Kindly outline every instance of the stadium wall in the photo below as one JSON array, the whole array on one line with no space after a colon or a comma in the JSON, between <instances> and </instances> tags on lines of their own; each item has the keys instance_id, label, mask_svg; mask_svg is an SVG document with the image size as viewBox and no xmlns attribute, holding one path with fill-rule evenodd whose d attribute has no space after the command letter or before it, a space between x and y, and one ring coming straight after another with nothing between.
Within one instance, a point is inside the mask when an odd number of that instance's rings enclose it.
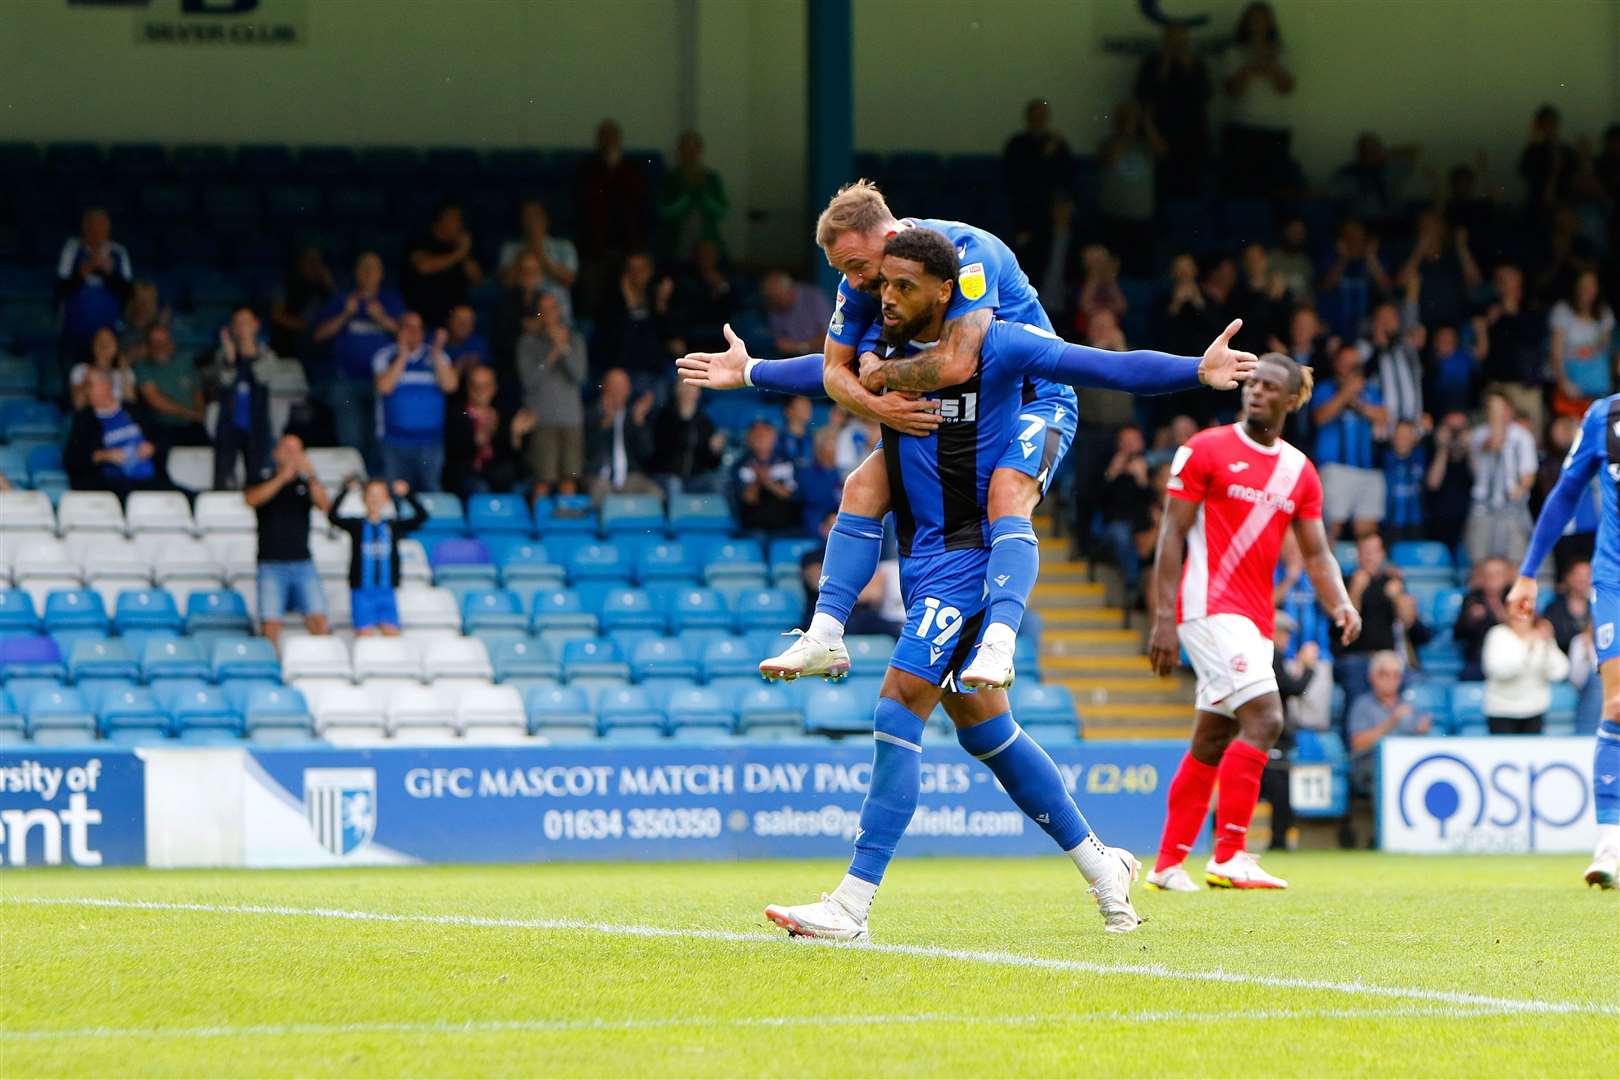
<instances>
[{"instance_id":1,"label":"stadium wall","mask_svg":"<svg viewBox=\"0 0 1620 1080\"><path fill-rule=\"evenodd\" d=\"M631 146L672 150L676 132L690 124L706 132L710 160L726 178L734 209L728 226L735 249L756 258L798 257L805 228L805 0L641 0L617 7L599 0L398 4L392 0L256 0L256 18L286 18L302 32L296 45L140 42L141 20L178 20L183 0L127 5L35 0L0 5L0 95L7 139L380 145L587 146L601 117L617 117ZM1423 143L1427 163L1441 169L1487 149L1496 179L1516 190L1515 165L1533 107L1548 99L1562 106L1568 132L1591 131L1620 115L1620 5L1603 0L1547 0L1535 3L1277 0L1280 24L1298 77L1296 148L1313 180L1347 160L1356 131L1376 129L1389 143ZM1022 101L1038 93L1053 99L1058 126L1082 152L1108 131L1110 110L1128 91L1136 60L1126 49L1151 44L1157 31L1128 0L1080 3L1027 0L864 0L854 5L856 147L993 153L1019 124ZM1208 13L1198 42L1229 34L1242 0L1177 4L1177 14Z\"/></svg>"}]
</instances>

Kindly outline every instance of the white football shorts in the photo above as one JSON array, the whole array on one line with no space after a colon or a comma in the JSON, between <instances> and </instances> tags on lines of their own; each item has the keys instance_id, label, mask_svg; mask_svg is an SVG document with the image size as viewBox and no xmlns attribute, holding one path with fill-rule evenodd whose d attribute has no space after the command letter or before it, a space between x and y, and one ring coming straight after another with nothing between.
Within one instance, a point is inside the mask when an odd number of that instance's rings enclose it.
<instances>
[{"instance_id":1,"label":"white football shorts","mask_svg":"<svg viewBox=\"0 0 1620 1080\"><path fill-rule=\"evenodd\" d=\"M1247 616L1227 613L1219 613L1183 622L1178 627L1180 641L1191 661L1196 674L1196 708L1231 718L1238 707L1265 694L1278 692L1273 668L1274 646Z\"/></svg>"}]
</instances>

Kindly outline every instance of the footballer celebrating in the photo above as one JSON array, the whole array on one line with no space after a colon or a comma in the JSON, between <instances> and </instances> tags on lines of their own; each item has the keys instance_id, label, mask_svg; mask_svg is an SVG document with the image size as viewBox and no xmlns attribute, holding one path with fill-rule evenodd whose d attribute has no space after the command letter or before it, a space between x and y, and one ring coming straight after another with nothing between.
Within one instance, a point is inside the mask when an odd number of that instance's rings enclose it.
<instances>
[{"instance_id":1,"label":"footballer celebrating","mask_svg":"<svg viewBox=\"0 0 1620 1080\"><path fill-rule=\"evenodd\" d=\"M1287 416L1310 400L1311 373L1283 354L1265 354L1243 390L1244 416L1238 423L1198 433L1179 449L1173 461L1154 567L1156 606L1149 657L1158 675L1171 675L1183 645L1197 674L1196 718L1190 747L1168 789L1168 813L1157 862L1147 884L1165 891L1197 891L1198 887L1182 866L1207 816L1212 789L1219 783L1214 854L1206 868L1206 883L1221 888L1286 888L1286 881L1266 872L1244 845L1269 753L1284 728L1283 706L1273 671L1273 580L1284 535L1291 524L1301 548L1309 580L1347 645L1358 636L1362 622L1348 596L1321 522L1322 488L1315 467L1303 453L1279 437Z\"/></svg>"}]
</instances>

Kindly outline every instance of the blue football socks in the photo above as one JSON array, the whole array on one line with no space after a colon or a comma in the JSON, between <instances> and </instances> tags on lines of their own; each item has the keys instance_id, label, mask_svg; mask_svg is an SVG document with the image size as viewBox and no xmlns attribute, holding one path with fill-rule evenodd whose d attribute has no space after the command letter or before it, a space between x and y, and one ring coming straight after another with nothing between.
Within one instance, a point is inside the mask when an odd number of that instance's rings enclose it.
<instances>
[{"instance_id":1,"label":"blue football socks","mask_svg":"<svg viewBox=\"0 0 1620 1080\"><path fill-rule=\"evenodd\" d=\"M1067 790L1060 772L1045 751L1018 726L1010 712L957 731L959 742L966 751L989 767L1017 806L1048 833L1065 852L1077 848L1092 830Z\"/></svg>"},{"instance_id":2,"label":"blue football socks","mask_svg":"<svg viewBox=\"0 0 1620 1080\"><path fill-rule=\"evenodd\" d=\"M1594 755L1593 778L1596 818L1597 824L1620 826L1620 722L1605 720L1599 725Z\"/></svg>"},{"instance_id":3,"label":"blue football socks","mask_svg":"<svg viewBox=\"0 0 1620 1080\"><path fill-rule=\"evenodd\" d=\"M991 526L990 534L991 550L987 566L989 623L1006 625L1016 632L1020 627L1029 597L1039 574L1039 546L1029 518L1008 516L997 519Z\"/></svg>"},{"instance_id":4,"label":"blue football socks","mask_svg":"<svg viewBox=\"0 0 1620 1080\"><path fill-rule=\"evenodd\" d=\"M915 811L920 788L920 766L924 721L896 701L880 697L874 713L874 755L868 791L861 808L854 855L848 871L851 876L878 885Z\"/></svg>"},{"instance_id":5,"label":"blue football socks","mask_svg":"<svg viewBox=\"0 0 1620 1080\"><path fill-rule=\"evenodd\" d=\"M881 554L883 529L881 521L857 514L839 513L826 542L816 613L833 619L841 626L847 621L859 595L871 580L877 569Z\"/></svg>"}]
</instances>

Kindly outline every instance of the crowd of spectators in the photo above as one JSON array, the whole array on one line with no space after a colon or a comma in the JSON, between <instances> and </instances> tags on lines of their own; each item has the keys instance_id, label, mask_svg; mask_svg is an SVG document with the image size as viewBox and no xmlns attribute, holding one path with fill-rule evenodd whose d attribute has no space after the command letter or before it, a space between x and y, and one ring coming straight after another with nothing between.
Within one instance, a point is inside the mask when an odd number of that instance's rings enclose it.
<instances>
[{"instance_id":1,"label":"crowd of spectators","mask_svg":"<svg viewBox=\"0 0 1620 1080\"><path fill-rule=\"evenodd\" d=\"M1316 395L1286 433L1321 469L1329 534L1359 546L1349 584L1367 628L1352 650L1335 650L1312 618L1296 551L1279 572L1278 601L1299 623L1288 661L1310 644L1315 698L1331 683L1389 709L1378 679L1420 666L1423 642L1449 631L1464 655L1464 677L1488 681L1494 727L1546 710L1526 684L1560 670L1554 654L1580 664L1583 611L1576 589L1596 518L1585 506L1556 554L1564 604L1557 621L1520 626L1505 618L1501 597L1583 410L1615 388L1614 306L1620 295L1620 125L1570 138L1554 105L1536 110L1515 172L1522 202L1484 158L1451 165L1366 131L1349 140L1349 161L1312 182L1292 159L1294 70L1284 28L1264 2L1247 6L1231 39L1212 54L1176 25L1143 61L1094 153L1072 150L1047 100L1032 100L1001 158L1005 217L982 222L1007 236L1063 336L1111 351L1143 346L1196 354L1234 316L1244 320L1239 346L1286 353L1316 370ZM233 311L212 349L181 355L168 300L132 260L106 211L91 209L62 249L56 277L62 317L59 362L42 389L76 409L63 462L75 485L121 491L167 483L163 457L172 447L212 445L216 487L246 486L251 501L298 490L270 420L266 365L286 356L303 363L313 399L285 428L303 441L356 447L372 473L416 491L570 494L725 492L748 530L819 535L836 509L842 479L880 439L873 424L796 399L743 426L719 423L697 391L672 384L674 355L723 345L722 324L752 316L754 354L816 351L832 308L830 295L778 267L744 267L727 252L725 224L734 211L697 131L683 132L661 182L625 151L619 125L606 119L578 170L571 214L561 221L537 198L517 206L509 240L475 237L458 201L445 200L405 244L397 265L368 249L338 274L320 246L299 246L274 297ZM1234 417L1237 395L1190 394L1149 400L1089 391L1081 396L1082 430L1058 490L1081 552L1117 564L1133 603L1140 603L1170 459L1195 430ZM1435 625L1385 556L1384 543L1422 539L1465 550L1476 580L1453 625ZM1414 723L1366 706L1358 740ZM1189 208L1229 222L1218 240Z\"/></svg>"}]
</instances>

